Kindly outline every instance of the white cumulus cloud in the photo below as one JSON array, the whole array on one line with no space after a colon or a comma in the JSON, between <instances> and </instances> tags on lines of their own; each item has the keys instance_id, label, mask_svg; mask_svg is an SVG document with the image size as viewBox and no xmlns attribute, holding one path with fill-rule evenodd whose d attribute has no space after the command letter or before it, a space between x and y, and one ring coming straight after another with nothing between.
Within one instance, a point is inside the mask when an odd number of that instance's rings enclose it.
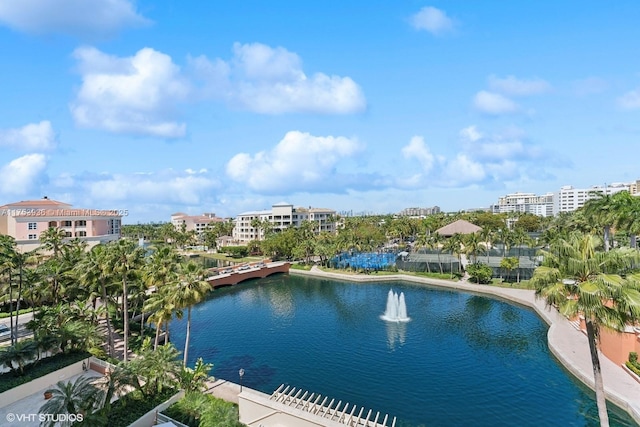
<instances>
[{"instance_id":1,"label":"white cumulus cloud","mask_svg":"<svg viewBox=\"0 0 640 427\"><path fill-rule=\"evenodd\" d=\"M340 136L314 136L310 134L297 131L290 131L284 137L272 150L259 152L254 155L243 153L235 155L227 164L226 169L227 175L235 181L243 183L252 190L260 192L271 193L321 190L324 186L327 192L335 191L330 188L335 182L336 175L340 175L337 171L338 164L344 159L352 158L360 152L362 147L356 140Z\"/></svg>"},{"instance_id":2,"label":"white cumulus cloud","mask_svg":"<svg viewBox=\"0 0 640 427\"><path fill-rule=\"evenodd\" d=\"M429 172L432 168L434 164L434 156L426 145L423 136L413 136L411 139L409 144L401 149L403 156L408 159L416 158L420 163L424 172Z\"/></svg>"},{"instance_id":3,"label":"white cumulus cloud","mask_svg":"<svg viewBox=\"0 0 640 427\"><path fill-rule=\"evenodd\" d=\"M44 173L47 163L46 157L42 154L36 153L27 155L17 158L0 168L0 173L2 177L0 181L0 194L7 195L22 195L26 194L40 181L44 178Z\"/></svg>"},{"instance_id":4,"label":"white cumulus cloud","mask_svg":"<svg viewBox=\"0 0 640 427\"><path fill-rule=\"evenodd\" d=\"M618 98L617 103L621 108L630 110L632 109L636 109L640 108L640 89L636 89L638 90L633 90L628 92L622 96Z\"/></svg>"},{"instance_id":5,"label":"white cumulus cloud","mask_svg":"<svg viewBox=\"0 0 640 427\"><path fill-rule=\"evenodd\" d=\"M427 31L435 35L439 35L454 30L454 23L452 19L447 16L445 12L437 8L428 6L429 7L424 7L418 12L411 17L411 23L415 29Z\"/></svg>"},{"instance_id":6,"label":"white cumulus cloud","mask_svg":"<svg viewBox=\"0 0 640 427\"><path fill-rule=\"evenodd\" d=\"M40 121L42 122L28 124L19 128L0 130L0 146L5 146L15 148L24 151L37 151L50 150L54 148L56 144L56 135L50 121Z\"/></svg>"},{"instance_id":7,"label":"white cumulus cloud","mask_svg":"<svg viewBox=\"0 0 640 427\"><path fill-rule=\"evenodd\" d=\"M219 182L210 174L206 172L164 170L159 172L126 174L102 174L95 176L90 175L74 178L75 182L82 182L87 196L93 199L94 203L101 203L108 202L121 204L123 209L138 204L152 203L167 204L199 205L209 194L213 190L219 186ZM61 181L69 180L69 177L62 177Z\"/></svg>"},{"instance_id":8,"label":"white cumulus cloud","mask_svg":"<svg viewBox=\"0 0 640 427\"><path fill-rule=\"evenodd\" d=\"M34 34L60 33L81 36L109 36L126 27L137 27L146 25L151 22L136 11L135 2L130 0L1 0L0 5L0 23L16 30Z\"/></svg>"},{"instance_id":9,"label":"white cumulus cloud","mask_svg":"<svg viewBox=\"0 0 640 427\"><path fill-rule=\"evenodd\" d=\"M419 165L418 173L408 168L406 177L396 179L396 185L401 188L439 187L444 188L477 186L502 186L506 182L526 180L530 177L545 178L549 176L548 169L558 166L551 155L529 141L519 128L510 128L498 133L481 132L476 126L468 126L459 132L460 144L456 153L448 156L433 154L425 144L422 137L416 136L400 151L405 158L416 160Z\"/></svg>"},{"instance_id":10,"label":"white cumulus cloud","mask_svg":"<svg viewBox=\"0 0 640 427\"><path fill-rule=\"evenodd\" d=\"M514 76L510 75L504 78L501 78L491 75L488 79L490 89L511 96L522 96L538 94L547 92L551 89L551 85L544 80L538 78L528 79L519 79Z\"/></svg>"},{"instance_id":11,"label":"white cumulus cloud","mask_svg":"<svg viewBox=\"0 0 640 427\"><path fill-rule=\"evenodd\" d=\"M116 133L148 135L166 138L182 138L186 132L186 125L175 120L176 113L176 105L186 100L190 92L190 84L182 75L179 68L169 56L150 48L141 49L133 56L124 58L108 55L92 47L77 48L73 55L79 62L78 68L82 76L82 84L71 106L71 111L76 123L81 127L101 129Z\"/></svg>"},{"instance_id":12,"label":"white cumulus cloud","mask_svg":"<svg viewBox=\"0 0 640 427\"><path fill-rule=\"evenodd\" d=\"M521 109L514 101L500 94L482 90L476 94L473 100L473 104L476 110L484 114L495 115L508 114L517 112Z\"/></svg>"},{"instance_id":13,"label":"white cumulus cloud","mask_svg":"<svg viewBox=\"0 0 640 427\"><path fill-rule=\"evenodd\" d=\"M260 43L243 44L235 43L233 47L233 58L227 62L221 59L210 60L204 56L200 56L190 61L194 75L203 82L204 92L216 98L226 101L230 106L263 114L304 113L335 114L345 114L363 111L366 107L366 101L360 86L350 78L318 72L308 76L302 69L302 61L298 55L281 47L274 48Z\"/></svg>"}]
</instances>

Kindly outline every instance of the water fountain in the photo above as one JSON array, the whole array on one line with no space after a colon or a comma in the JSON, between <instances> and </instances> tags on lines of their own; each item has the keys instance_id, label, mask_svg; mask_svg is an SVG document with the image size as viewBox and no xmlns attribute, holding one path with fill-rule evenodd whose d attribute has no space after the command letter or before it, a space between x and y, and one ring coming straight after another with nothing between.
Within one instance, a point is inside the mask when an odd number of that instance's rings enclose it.
<instances>
[{"instance_id":1,"label":"water fountain","mask_svg":"<svg viewBox=\"0 0 640 427\"><path fill-rule=\"evenodd\" d=\"M399 295L390 289L387 300L386 309L384 313L381 317L381 319L391 322L407 322L411 320L407 315L407 311L404 294L402 291Z\"/></svg>"}]
</instances>

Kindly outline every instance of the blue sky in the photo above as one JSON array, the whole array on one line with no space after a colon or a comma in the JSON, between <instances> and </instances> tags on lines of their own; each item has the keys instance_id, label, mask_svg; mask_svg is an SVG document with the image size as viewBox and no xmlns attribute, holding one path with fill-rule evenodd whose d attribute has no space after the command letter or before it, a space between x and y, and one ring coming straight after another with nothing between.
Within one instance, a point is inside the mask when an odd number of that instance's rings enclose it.
<instances>
[{"instance_id":1,"label":"blue sky","mask_svg":"<svg viewBox=\"0 0 640 427\"><path fill-rule=\"evenodd\" d=\"M84 208L129 209L125 223L167 220L171 212L214 212L222 217L264 208L285 200L295 205L381 213L397 212L406 207L439 205L446 212L491 205L502 194L519 191L545 193L566 184L580 187L639 179L637 148L640 128L640 28L637 24L640 2L620 0L613 7L597 1L473 2L460 0L438 1L268 1L205 2L189 0L0 0L0 173L0 203L48 196Z\"/></svg>"}]
</instances>

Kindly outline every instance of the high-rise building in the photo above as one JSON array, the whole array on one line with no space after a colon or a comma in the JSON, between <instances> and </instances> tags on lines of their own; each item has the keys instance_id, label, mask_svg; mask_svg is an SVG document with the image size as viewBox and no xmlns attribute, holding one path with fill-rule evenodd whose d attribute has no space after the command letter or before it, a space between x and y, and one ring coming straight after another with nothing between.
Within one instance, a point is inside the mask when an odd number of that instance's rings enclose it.
<instances>
[{"instance_id":1,"label":"high-rise building","mask_svg":"<svg viewBox=\"0 0 640 427\"><path fill-rule=\"evenodd\" d=\"M497 204L491 206L491 213L502 213L517 212L534 214L536 215L545 217L553 215L554 197L554 193L548 193L544 195L536 195L533 193L523 193L517 192L500 197Z\"/></svg>"},{"instance_id":2,"label":"high-rise building","mask_svg":"<svg viewBox=\"0 0 640 427\"><path fill-rule=\"evenodd\" d=\"M605 194L614 194L621 191L630 191L630 184L622 183L615 183L605 186L593 186L589 188L577 189L570 185L561 187L560 191L556 192L554 195L554 199L553 214L556 215L561 212L572 212L582 207L589 200Z\"/></svg>"}]
</instances>

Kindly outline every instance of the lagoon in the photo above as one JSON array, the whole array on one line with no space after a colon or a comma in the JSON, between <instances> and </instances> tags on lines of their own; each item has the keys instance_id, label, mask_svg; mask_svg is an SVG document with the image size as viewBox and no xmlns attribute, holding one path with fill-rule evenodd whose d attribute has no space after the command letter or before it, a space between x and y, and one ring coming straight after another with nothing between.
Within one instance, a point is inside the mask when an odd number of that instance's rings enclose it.
<instances>
[{"instance_id":1,"label":"lagoon","mask_svg":"<svg viewBox=\"0 0 640 427\"><path fill-rule=\"evenodd\" d=\"M278 275L211 292L210 299L193 308L190 366L198 356L214 365L213 376L239 383L238 369L245 369L244 385L270 394L283 383L398 417L397 426L448 426L452 425L497 426L598 426L596 405L592 393L565 371L549 352L546 339L547 325L531 310L482 296L398 282L356 284L340 281L284 275ZM404 293L410 323L386 322L381 319L390 289ZM182 350L185 331L184 320L174 320L170 325L172 341ZM620 410L611 414L611 426L635 426L634 422Z\"/></svg>"}]
</instances>

